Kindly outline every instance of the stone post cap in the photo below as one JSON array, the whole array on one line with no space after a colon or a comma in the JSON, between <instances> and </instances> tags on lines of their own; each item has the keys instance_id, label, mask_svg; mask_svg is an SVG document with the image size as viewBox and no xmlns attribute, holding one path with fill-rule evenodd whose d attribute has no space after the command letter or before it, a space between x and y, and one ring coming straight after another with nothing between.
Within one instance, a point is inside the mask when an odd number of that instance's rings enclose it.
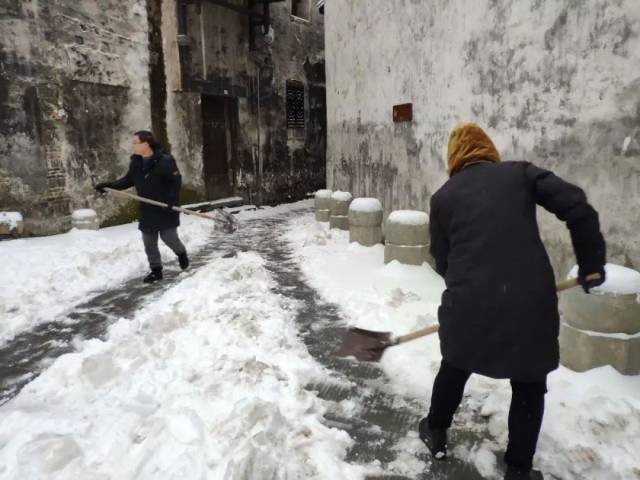
<instances>
[{"instance_id":1,"label":"stone post cap","mask_svg":"<svg viewBox=\"0 0 640 480\"><path fill-rule=\"evenodd\" d=\"M17 227L20 222L23 222L23 217L21 213L16 211L2 211L0 214L0 224L8 225L11 229Z\"/></svg>"},{"instance_id":2,"label":"stone post cap","mask_svg":"<svg viewBox=\"0 0 640 480\"><path fill-rule=\"evenodd\" d=\"M322 190L317 190L315 193L315 198L330 199L332 195L332 190L324 189L320 189Z\"/></svg>"},{"instance_id":3,"label":"stone post cap","mask_svg":"<svg viewBox=\"0 0 640 480\"><path fill-rule=\"evenodd\" d=\"M349 209L350 211L365 212L374 212L383 211L382 206L380 201L376 198L368 198L365 197L361 198L357 198L351 202Z\"/></svg>"},{"instance_id":4,"label":"stone post cap","mask_svg":"<svg viewBox=\"0 0 640 480\"><path fill-rule=\"evenodd\" d=\"M392 223L406 225L427 225L429 222L429 217L426 212L415 210L396 210L391 213L387 218L387 222Z\"/></svg>"},{"instance_id":5,"label":"stone post cap","mask_svg":"<svg viewBox=\"0 0 640 480\"><path fill-rule=\"evenodd\" d=\"M97 213L92 209L77 209L72 212L72 220L77 222L88 221L93 221L97 217Z\"/></svg>"},{"instance_id":6,"label":"stone post cap","mask_svg":"<svg viewBox=\"0 0 640 480\"><path fill-rule=\"evenodd\" d=\"M336 191L331 195L331 199L340 202L349 202L351 201L353 197L352 197L351 193L342 191Z\"/></svg>"}]
</instances>

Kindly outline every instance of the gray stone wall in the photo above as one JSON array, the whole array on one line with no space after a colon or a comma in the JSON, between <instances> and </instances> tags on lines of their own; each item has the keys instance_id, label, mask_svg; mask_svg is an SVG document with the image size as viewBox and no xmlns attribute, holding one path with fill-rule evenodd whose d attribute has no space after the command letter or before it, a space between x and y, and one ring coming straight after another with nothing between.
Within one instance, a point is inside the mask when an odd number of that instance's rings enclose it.
<instances>
[{"instance_id":1,"label":"gray stone wall","mask_svg":"<svg viewBox=\"0 0 640 480\"><path fill-rule=\"evenodd\" d=\"M354 195L379 197L387 214L394 209L408 208L428 211L429 198L446 180L445 162L448 133L458 121L475 121L487 130L506 160L530 160L583 187L600 214L611 261L640 269L640 59L640 2L633 0L594 0L588 4L569 0L504 0L475 2L472 9L463 1L375 0L361 1L333 0L325 7L328 111L328 188L351 191ZM539 216L543 234L558 275L564 276L574 260L566 227L544 211ZM413 102L413 122L397 123L392 122L392 105Z\"/></svg>"},{"instance_id":2,"label":"gray stone wall","mask_svg":"<svg viewBox=\"0 0 640 480\"><path fill-rule=\"evenodd\" d=\"M147 18L145 0L133 0L123 9L120 1L61 0L57 1L29 0L0 0L0 208L21 210L25 217L25 232L30 233L52 233L69 227L71 209L95 205L92 182L121 175L128 162L130 135L134 130L149 127ZM98 201L96 206L107 214L117 211L117 205Z\"/></svg>"},{"instance_id":3,"label":"gray stone wall","mask_svg":"<svg viewBox=\"0 0 640 480\"><path fill-rule=\"evenodd\" d=\"M164 0L163 5L163 25L168 84L168 126L170 143L177 158L189 157L192 171L189 175L195 178L202 167L202 123L198 100L201 93L232 96L238 99L238 130L231 167L233 186L236 192L255 202L273 203L299 198L323 186L325 182L326 112L324 105L324 19L315 8L310 8L307 22L291 15L291 0L270 4L270 16L274 42L266 43L261 33L261 27L257 27L255 49L251 51L247 16L215 4L188 4L187 10L188 60L187 69L194 82L193 86L181 83L177 51L169 43L174 41L176 30L175 0ZM287 129L285 88L287 80L296 80L304 83L306 128L298 130ZM267 66L260 75L258 92L259 66ZM261 184L264 198L257 198ZM259 177L261 161L263 176Z\"/></svg>"}]
</instances>

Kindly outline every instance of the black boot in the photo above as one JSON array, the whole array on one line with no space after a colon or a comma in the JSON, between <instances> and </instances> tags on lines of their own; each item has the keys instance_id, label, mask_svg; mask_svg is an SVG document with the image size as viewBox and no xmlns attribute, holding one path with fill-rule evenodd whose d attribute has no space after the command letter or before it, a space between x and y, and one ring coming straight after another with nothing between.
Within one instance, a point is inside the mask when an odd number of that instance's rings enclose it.
<instances>
[{"instance_id":1,"label":"black boot","mask_svg":"<svg viewBox=\"0 0 640 480\"><path fill-rule=\"evenodd\" d=\"M182 270L186 270L189 265L189 259L186 251L181 254L178 255L179 264Z\"/></svg>"},{"instance_id":2,"label":"black boot","mask_svg":"<svg viewBox=\"0 0 640 480\"><path fill-rule=\"evenodd\" d=\"M445 460L447 453L447 437L446 430L429 427L426 416L419 422L419 438L423 441L434 457L439 460Z\"/></svg>"},{"instance_id":3,"label":"black boot","mask_svg":"<svg viewBox=\"0 0 640 480\"><path fill-rule=\"evenodd\" d=\"M508 466L503 480L545 480L541 472L537 470L524 471L511 466Z\"/></svg>"},{"instance_id":4,"label":"black boot","mask_svg":"<svg viewBox=\"0 0 640 480\"><path fill-rule=\"evenodd\" d=\"M152 283L163 279L162 271L162 267L154 267L148 275L144 277L143 282L146 283Z\"/></svg>"}]
</instances>

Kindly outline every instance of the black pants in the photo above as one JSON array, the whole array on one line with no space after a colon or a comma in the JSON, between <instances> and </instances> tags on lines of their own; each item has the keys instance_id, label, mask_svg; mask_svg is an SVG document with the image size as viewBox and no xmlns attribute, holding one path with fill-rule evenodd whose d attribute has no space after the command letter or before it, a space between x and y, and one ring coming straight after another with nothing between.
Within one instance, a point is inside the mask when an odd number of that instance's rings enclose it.
<instances>
[{"instance_id":1,"label":"black pants","mask_svg":"<svg viewBox=\"0 0 640 480\"><path fill-rule=\"evenodd\" d=\"M142 237L150 268L162 268L162 261L160 252L158 246L158 235L166 245L177 255L179 255L186 252L186 248L181 242L177 232L177 228L170 228L157 231L142 231Z\"/></svg>"},{"instance_id":2,"label":"black pants","mask_svg":"<svg viewBox=\"0 0 640 480\"><path fill-rule=\"evenodd\" d=\"M511 380L512 396L508 419L509 435L508 447L504 457L505 463L526 471L531 470L544 411L544 395L546 391L546 377L539 382L527 383ZM451 425L454 414L462 399L465 385L471 373L457 368L443 361L434 383L430 408L427 420L430 428L448 429Z\"/></svg>"}]
</instances>

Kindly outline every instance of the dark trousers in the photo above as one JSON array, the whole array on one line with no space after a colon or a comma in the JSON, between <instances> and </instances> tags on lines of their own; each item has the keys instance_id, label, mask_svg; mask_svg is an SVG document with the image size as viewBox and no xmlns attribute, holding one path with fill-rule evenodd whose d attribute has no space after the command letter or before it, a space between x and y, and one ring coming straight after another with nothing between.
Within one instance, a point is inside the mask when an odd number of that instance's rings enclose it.
<instances>
[{"instance_id":1,"label":"dark trousers","mask_svg":"<svg viewBox=\"0 0 640 480\"><path fill-rule=\"evenodd\" d=\"M150 268L162 268L162 261L160 252L158 246L158 235L166 245L177 255L179 255L186 252L186 249L178 237L177 228L170 228L157 231L142 231L142 237L147 257L149 262Z\"/></svg>"},{"instance_id":2,"label":"dark trousers","mask_svg":"<svg viewBox=\"0 0 640 480\"><path fill-rule=\"evenodd\" d=\"M506 464L526 471L531 470L544 411L544 395L547 391L546 378L538 382L528 383L511 380L512 396L508 419L509 435L508 445L504 458ZM451 425L455 411L461 402L465 385L471 373L457 368L443 361L434 383L430 408L427 420L430 428L448 429Z\"/></svg>"}]
</instances>

